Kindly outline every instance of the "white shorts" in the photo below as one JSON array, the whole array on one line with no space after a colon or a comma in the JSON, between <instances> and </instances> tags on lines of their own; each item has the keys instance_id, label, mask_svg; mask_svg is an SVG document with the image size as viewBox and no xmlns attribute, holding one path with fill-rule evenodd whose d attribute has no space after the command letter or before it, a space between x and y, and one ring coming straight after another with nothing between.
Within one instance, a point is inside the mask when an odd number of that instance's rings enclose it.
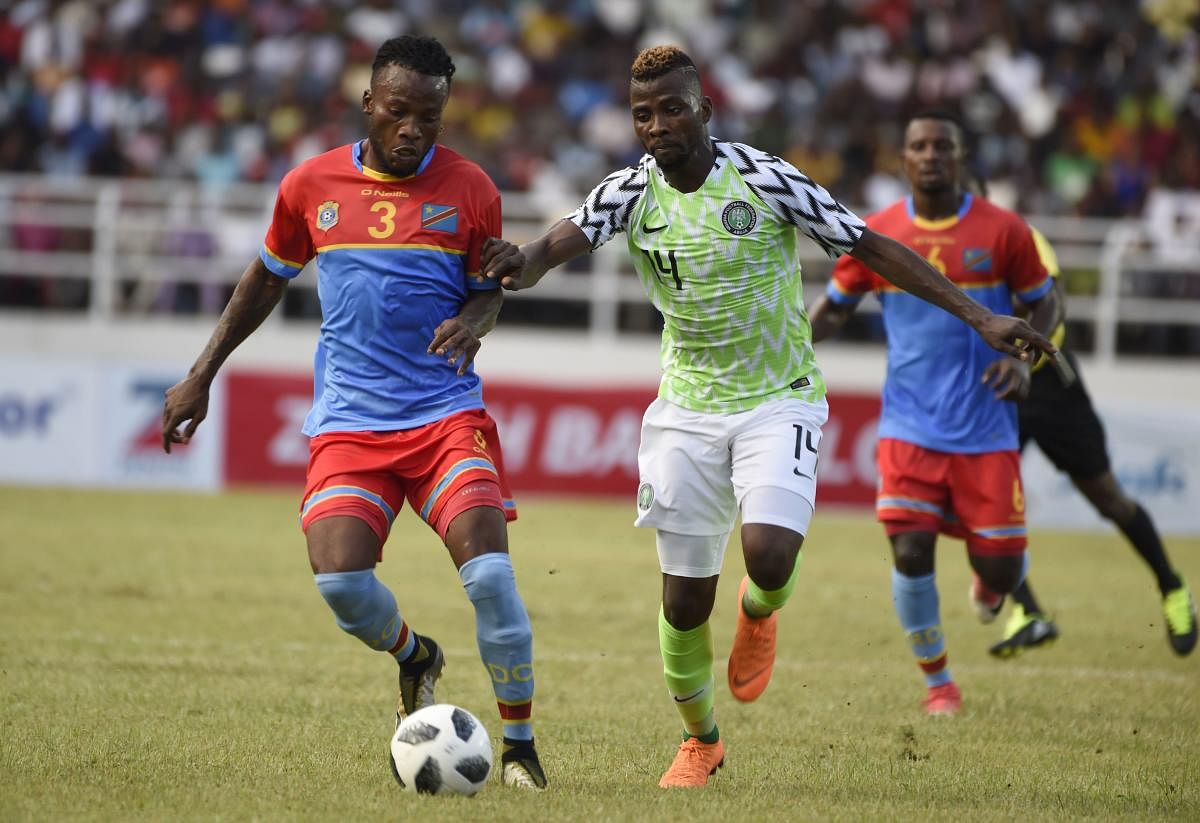
<instances>
[{"instance_id":1,"label":"white shorts","mask_svg":"<svg viewBox=\"0 0 1200 823\"><path fill-rule=\"evenodd\" d=\"M688 535L657 529L656 542L661 571L679 577L704 578L720 575L730 533L715 535ZM802 535L806 535L813 513L812 502L798 494L775 486L759 486L748 490L740 503L743 523L764 523L785 527Z\"/></svg>"},{"instance_id":2,"label":"white shorts","mask_svg":"<svg viewBox=\"0 0 1200 823\"><path fill-rule=\"evenodd\" d=\"M730 534L747 493L755 489L773 488L787 493L755 495L752 509L744 512L744 521L777 525L805 534L812 514L816 490L816 475L821 428L828 416L827 402L809 403L792 397L771 401L749 411L732 414L715 414L690 411L660 398L651 403L643 418L638 458L640 478L635 525L683 535L713 536ZM808 506L796 504L798 498Z\"/></svg>"}]
</instances>

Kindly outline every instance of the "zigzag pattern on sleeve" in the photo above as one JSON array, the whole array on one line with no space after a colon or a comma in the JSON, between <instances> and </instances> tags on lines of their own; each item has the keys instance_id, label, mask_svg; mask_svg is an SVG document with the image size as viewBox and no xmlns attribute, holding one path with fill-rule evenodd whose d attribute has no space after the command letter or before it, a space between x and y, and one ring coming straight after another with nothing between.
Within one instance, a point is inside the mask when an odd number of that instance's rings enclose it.
<instances>
[{"instance_id":1,"label":"zigzag pattern on sleeve","mask_svg":"<svg viewBox=\"0 0 1200 823\"><path fill-rule=\"evenodd\" d=\"M865 229L864 222L840 203L825 189L786 161L746 145L714 140L714 147L719 155L732 162L746 184L784 220L794 225L818 244L828 256L835 259L853 249Z\"/></svg>"},{"instance_id":2,"label":"zigzag pattern on sleeve","mask_svg":"<svg viewBox=\"0 0 1200 823\"><path fill-rule=\"evenodd\" d=\"M648 154L634 167L628 167L612 173L596 186L576 211L565 218L577 225L587 236L593 250L609 240L617 233L625 229L634 208L646 188L649 158Z\"/></svg>"}]
</instances>

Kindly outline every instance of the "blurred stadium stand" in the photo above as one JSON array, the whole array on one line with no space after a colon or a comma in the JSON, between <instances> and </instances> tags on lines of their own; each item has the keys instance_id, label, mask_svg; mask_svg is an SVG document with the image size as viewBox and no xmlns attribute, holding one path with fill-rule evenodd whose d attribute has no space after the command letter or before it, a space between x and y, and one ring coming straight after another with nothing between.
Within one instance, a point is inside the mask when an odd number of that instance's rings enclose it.
<instances>
[{"instance_id":1,"label":"blurred stadium stand","mask_svg":"<svg viewBox=\"0 0 1200 823\"><path fill-rule=\"evenodd\" d=\"M1124 353L1200 357L1200 41L1195 0L778 0L631 0L528 2L434 0L111 0L23 0L5 5L0 33L0 312L81 312L105 323L146 315L214 314L258 246L279 177L304 158L361 136L360 96L380 40L406 31L434 34L448 45L459 68L448 113L446 142L482 164L505 192L506 234L524 240L565 212L604 174L638 156L625 106L628 65L640 46L678 41L698 59L717 109L713 133L750 142L788 158L861 211L878 207L905 193L896 164L903 117L931 105L959 111L975 136L973 161L999 201L1022 211L1057 247L1065 272L1074 345L1107 360ZM654 331L658 323L614 243L612 248L506 306L505 322L583 328L602 338L623 331ZM315 317L314 294L303 286L291 289L281 323ZM806 275L819 284L829 269L813 247ZM861 339L879 338L878 322L868 313L854 330Z\"/></svg>"}]
</instances>

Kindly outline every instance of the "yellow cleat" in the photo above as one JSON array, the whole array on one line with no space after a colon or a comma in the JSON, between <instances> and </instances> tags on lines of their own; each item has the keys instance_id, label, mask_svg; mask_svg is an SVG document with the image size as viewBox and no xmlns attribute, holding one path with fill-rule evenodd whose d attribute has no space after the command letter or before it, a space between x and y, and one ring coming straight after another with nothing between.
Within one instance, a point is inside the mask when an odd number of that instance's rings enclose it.
<instances>
[{"instance_id":1,"label":"yellow cleat","mask_svg":"<svg viewBox=\"0 0 1200 823\"><path fill-rule=\"evenodd\" d=\"M1006 626L1004 639L989 648L989 653L996 657L1005 658L1013 657L1024 650L1051 643L1058 638L1059 632L1054 622L1040 613L1026 613L1020 604L1016 604Z\"/></svg>"},{"instance_id":2,"label":"yellow cleat","mask_svg":"<svg viewBox=\"0 0 1200 823\"><path fill-rule=\"evenodd\" d=\"M1186 585L1182 585L1168 593L1163 600L1163 609L1167 627L1168 639L1176 655L1185 656L1190 654L1197 644L1197 616L1195 603Z\"/></svg>"}]
</instances>

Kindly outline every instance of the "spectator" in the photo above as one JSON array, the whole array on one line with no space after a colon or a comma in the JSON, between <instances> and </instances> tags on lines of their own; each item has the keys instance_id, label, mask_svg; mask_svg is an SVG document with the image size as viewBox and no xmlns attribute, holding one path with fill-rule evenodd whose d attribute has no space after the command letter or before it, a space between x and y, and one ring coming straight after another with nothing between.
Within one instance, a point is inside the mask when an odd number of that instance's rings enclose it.
<instances>
[{"instance_id":1,"label":"spectator","mask_svg":"<svg viewBox=\"0 0 1200 823\"><path fill-rule=\"evenodd\" d=\"M447 142L477 159L502 190L524 192L547 219L559 216L602 171L634 162L640 152L627 125L627 69L631 55L647 43L678 42L701 61L706 91L716 104L712 133L761 145L804 169L845 202L868 206L893 201L904 189L893 165L896 123L917 110L939 107L957 111L977 138L972 164L1006 206L1023 213L1113 217L1146 215L1156 250L1176 257L1196 254L1193 233L1200 176L1200 35L1195 26L1200 0L1079 0L1052 4L1023 0L545 0L24 0L12 0L0 15L0 171L186 180L219 187L243 181L274 183L296 164L360 133L362 97L376 45L387 37L418 30L441 38L460 65L446 118ZM0 275L0 303L80 304L79 283L41 281L29 271ZM224 292L213 284L184 282L122 296L126 305L184 311L221 302ZM209 258L220 259L223 232L173 223L167 240L141 254L178 253L191 261L188 278ZM71 230L52 240L53 228L28 221L8 229L12 248L88 251L91 233ZM132 232L120 241L125 252L149 241Z\"/></svg>"},{"instance_id":2,"label":"spectator","mask_svg":"<svg viewBox=\"0 0 1200 823\"><path fill-rule=\"evenodd\" d=\"M421 26L463 56L457 110L449 112L451 142L465 142L504 187L532 188L531 157L583 163L558 172L575 185L598 169L624 162L634 150L625 130L612 128L626 92L621 67L645 38L685 40L706 63L722 137L757 137L783 156L817 158L827 186L842 199L859 203L893 189L872 130L918 108L936 105L960 109L975 131L989 136L980 171L991 177L1020 176L1030 160L1041 172L1013 182L1022 209L1051 202L1064 212L1113 215L1136 213L1171 155L1180 111L1196 92L1196 2L1081 0L1046 10L1027 0L944 0L936 5L900 0L657 0L647 3L564 0L535 4L504 0L329 0L163 0L26 0L12 4L0 23L0 64L8 80L0 91L6 160L16 139L44 173L83 174L93 169L211 181L272 181L297 161L345 140L357 123L363 73L379 39ZM835 123L850 108L847 128L811 128L812 122ZM1035 157L1021 157L1030 141L1038 145Z\"/></svg>"}]
</instances>

